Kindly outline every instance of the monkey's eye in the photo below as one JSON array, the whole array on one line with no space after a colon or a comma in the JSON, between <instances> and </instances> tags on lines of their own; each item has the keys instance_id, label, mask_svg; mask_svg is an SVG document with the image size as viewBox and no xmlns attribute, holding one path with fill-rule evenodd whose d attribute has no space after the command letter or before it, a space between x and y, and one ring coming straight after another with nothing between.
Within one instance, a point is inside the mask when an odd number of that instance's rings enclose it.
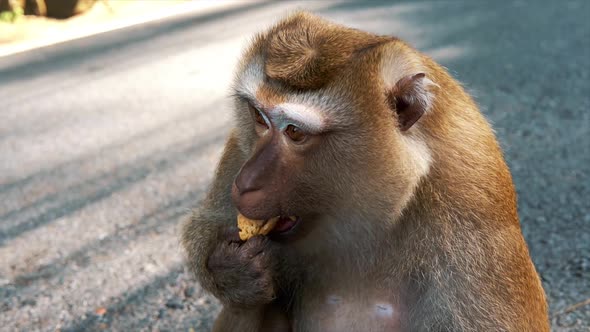
<instances>
[{"instance_id":1,"label":"monkey's eye","mask_svg":"<svg viewBox=\"0 0 590 332\"><path fill-rule=\"evenodd\" d=\"M254 118L257 123L267 128L268 128L268 126L262 115L259 110L255 108L252 106L250 106L254 114Z\"/></svg>"},{"instance_id":2,"label":"monkey's eye","mask_svg":"<svg viewBox=\"0 0 590 332\"><path fill-rule=\"evenodd\" d=\"M285 133L289 138L295 142L302 142L306 137L305 133L299 128L293 125L288 125L286 129L285 128Z\"/></svg>"}]
</instances>

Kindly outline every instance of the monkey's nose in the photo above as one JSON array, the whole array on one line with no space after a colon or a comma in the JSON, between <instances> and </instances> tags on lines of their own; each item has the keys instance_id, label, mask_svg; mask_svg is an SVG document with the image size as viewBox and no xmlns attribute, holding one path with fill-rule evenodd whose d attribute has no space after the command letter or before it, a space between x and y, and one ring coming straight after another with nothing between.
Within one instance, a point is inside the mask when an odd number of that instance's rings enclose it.
<instances>
[{"instance_id":1,"label":"monkey's nose","mask_svg":"<svg viewBox=\"0 0 590 332\"><path fill-rule=\"evenodd\" d=\"M249 192L259 190L261 189L261 186L257 183L256 178L251 172L241 172L235 180L233 184L234 189L237 191L237 194L242 195Z\"/></svg>"},{"instance_id":2,"label":"monkey's nose","mask_svg":"<svg viewBox=\"0 0 590 332\"><path fill-rule=\"evenodd\" d=\"M240 202L246 198L261 190L257 187L248 183L242 183L236 180L232 185L231 194L233 200L235 205L240 205Z\"/></svg>"},{"instance_id":3,"label":"monkey's nose","mask_svg":"<svg viewBox=\"0 0 590 332\"><path fill-rule=\"evenodd\" d=\"M231 194L234 205L242 214L251 219L260 219L260 220L269 218L268 215L268 204L265 204L268 197L264 191L250 187L250 190L241 190L234 181Z\"/></svg>"}]
</instances>

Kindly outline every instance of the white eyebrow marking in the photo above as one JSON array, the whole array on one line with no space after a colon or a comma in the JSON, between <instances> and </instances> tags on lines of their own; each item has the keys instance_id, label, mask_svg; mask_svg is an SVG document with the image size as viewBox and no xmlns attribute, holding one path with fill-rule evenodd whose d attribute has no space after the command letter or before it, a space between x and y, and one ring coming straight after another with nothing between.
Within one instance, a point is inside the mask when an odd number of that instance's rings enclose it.
<instances>
[{"instance_id":1,"label":"white eyebrow marking","mask_svg":"<svg viewBox=\"0 0 590 332\"><path fill-rule=\"evenodd\" d=\"M272 119L276 126L282 129L291 124L299 126L303 129L316 133L321 132L325 127L325 117L317 108L309 107L305 105L293 103L281 103L269 111L269 117Z\"/></svg>"},{"instance_id":2,"label":"white eyebrow marking","mask_svg":"<svg viewBox=\"0 0 590 332\"><path fill-rule=\"evenodd\" d=\"M262 84L264 79L264 73L262 59L256 57L252 62L248 64L243 72L239 74L237 79L235 89L245 94L250 96L255 97L257 91Z\"/></svg>"}]
</instances>

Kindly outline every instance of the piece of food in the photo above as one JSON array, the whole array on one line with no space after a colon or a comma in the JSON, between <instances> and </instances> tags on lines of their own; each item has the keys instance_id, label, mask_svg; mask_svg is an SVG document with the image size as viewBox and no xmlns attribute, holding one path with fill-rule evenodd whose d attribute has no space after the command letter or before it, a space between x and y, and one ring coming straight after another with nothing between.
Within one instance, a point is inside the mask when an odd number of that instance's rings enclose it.
<instances>
[{"instance_id":1,"label":"piece of food","mask_svg":"<svg viewBox=\"0 0 590 332\"><path fill-rule=\"evenodd\" d=\"M280 217L275 217L268 220L266 222L262 220L251 220L239 213L238 214L237 220L239 231L240 240L245 241L254 236L259 235L266 235L274 228Z\"/></svg>"}]
</instances>

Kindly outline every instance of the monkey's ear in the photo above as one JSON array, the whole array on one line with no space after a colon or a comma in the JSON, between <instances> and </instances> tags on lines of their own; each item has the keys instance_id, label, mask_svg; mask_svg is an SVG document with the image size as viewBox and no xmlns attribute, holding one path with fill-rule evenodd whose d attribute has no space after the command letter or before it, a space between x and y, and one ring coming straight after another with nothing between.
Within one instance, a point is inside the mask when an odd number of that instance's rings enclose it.
<instances>
[{"instance_id":1,"label":"monkey's ear","mask_svg":"<svg viewBox=\"0 0 590 332\"><path fill-rule=\"evenodd\" d=\"M386 92L387 96L387 101L392 111L396 112L399 126L401 131L405 131L412 127L422 116L426 112L430 109L434 95L429 90L429 86L435 84L426 77L425 73L418 73L403 77L390 89Z\"/></svg>"}]
</instances>

